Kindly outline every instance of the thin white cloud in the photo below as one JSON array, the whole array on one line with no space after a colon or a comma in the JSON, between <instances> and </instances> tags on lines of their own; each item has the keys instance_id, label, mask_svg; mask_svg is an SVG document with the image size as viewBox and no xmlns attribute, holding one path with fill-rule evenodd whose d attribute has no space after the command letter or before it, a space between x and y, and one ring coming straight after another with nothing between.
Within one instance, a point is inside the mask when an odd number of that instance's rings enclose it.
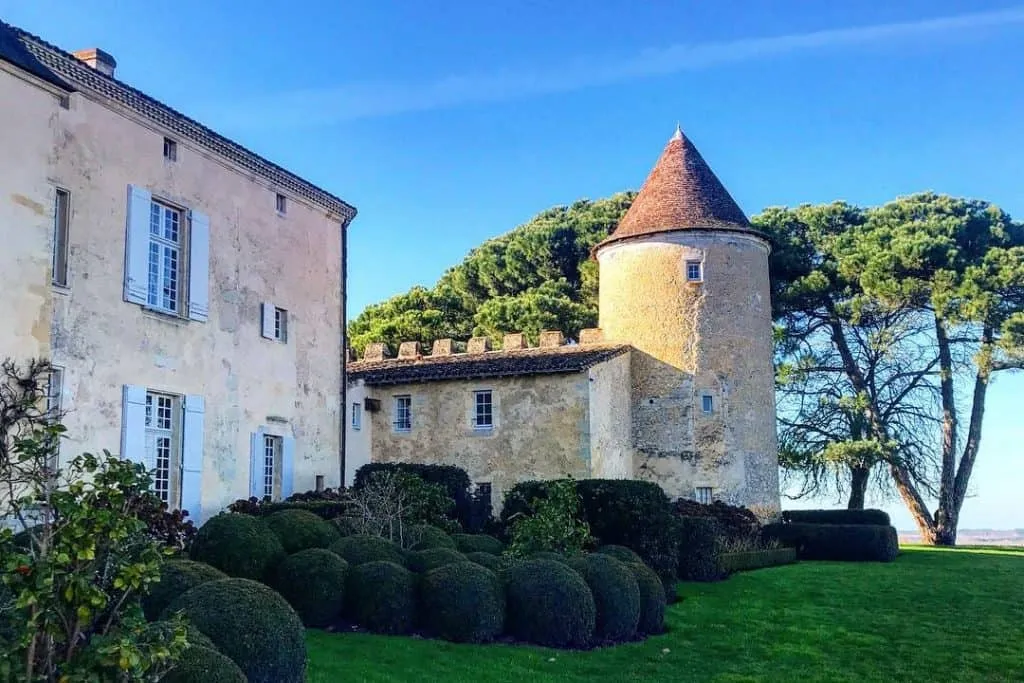
<instances>
[{"instance_id":1,"label":"thin white cloud","mask_svg":"<svg viewBox=\"0 0 1024 683\"><path fill-rule=\"evenodd\" d=\"M451 76L419 82L354 82L334 87L265 94L207 108L203 115L228 126L246 128L287 128L333 124L354 119L378 117L471 104L506 101L700 69L811 50L839 48L925 37L935 40L943 38L971 38L982 29L1024 24L1024 5L1003 10L965 14L930 19L730 41L676 45L645 50L633 56L617 59L590 57L531 71L499 71Z\"/></svg>"}]
</instances>

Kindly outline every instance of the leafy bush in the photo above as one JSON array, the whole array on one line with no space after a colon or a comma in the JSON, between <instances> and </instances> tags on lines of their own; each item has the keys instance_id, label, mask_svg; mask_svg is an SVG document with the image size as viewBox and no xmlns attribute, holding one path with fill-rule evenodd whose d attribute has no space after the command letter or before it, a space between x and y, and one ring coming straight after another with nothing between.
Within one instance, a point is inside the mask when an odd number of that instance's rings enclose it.
<instances>
[{"instance_id":1,"label":"leafy bush","mask_svg":"<svg viewBox=\"0 0 1024 683\"><path fill-rule=\"evenodd\" d=\"M446 548L454 550L456 546L455 540L442 529L428 524L421 524L409 528L407 532L407 538L411 542L408 547L412 550L416 551L437 548Z\"/></svg>"},{"instance_id":2,"label":"leafy bush","mask_svg":"<svg viewBox=\"0 0 1024 683\"><path fill-rule=\"evenodd\" d=\"M401 549L393 543L380 537L367 535L357 535L343 538L333 543L328 549L338 555L352 566L360 565L368 562L385 561L401 565L405 564L405 557Z\"/></svg>"},{"instance_id":3,"label":"leafy bush","mask_svg":"<svg viewBox=\"0 0 1024 683\"><path fill-rule=\"evenodd\" d=\"M325 520L329 520L350 512L352 505L352 495L346 490L326 489L320 492L312 491L294 494L283 501L274 501L269 497L240 499L228 506L228 511L263 517L285 510L302 510L310 512Z\"/></svg>"},{"instance_id":4,"label":"leafy bush","mask_svg":"<svg viewBox=\"0 0 1024 683\"><path fill-rule=\"evenodd\" d=\"M200 646L191 646L184 653L179 661L169 673L161 679L161 683L247 683L247 679L243 671L228 657L215 650Z\"/></svg>"},{"instance_id":5,"label":"leafy bush","mask_svg":"<svg viewBox=\"0 0 1024 683\"><path fill-rule=\"evenodd\" d=\"M441 517L454 520L464 528L470 528L471 507L470 480L466 471L459 467L448 465L434 465L407 463L370 463L358 468L352 487L356 492L365 487L375 473L388 472L398 472L414 476L426 483L441 486L446 497L452 500L450 509L438 510L434 501L422 501L422 509L413 513L414 522L427 523L444 526L437 517L440 511Z\"/></svg>"},{"instance_id":6,"label":"leafy bush","mask_svg":"<svg viewBox=\"0 0 1024 683\"><path fill-rule=\"evenodd\" d=\"M509 564L506 559L501 556L485 552L475 551L477 552L469 552L465 554L466 559L482 566L496 573L505 569Z\"/></svg>"},{"instance_id":7,"label":"leafy bush","mask_svg":"<svg viewBox=\"0 0 1024 683\"><path fill-rule=\"evenodd\" d=\"M291 509L276 512L267 516L263 519L264 523L279 539L286 553L290 554L310 548L326 548L332 543L341 538L336 527L308 510Z\"/></svg>"},{"instance_id":8,"label":"leafy bush","mask_svg":"<svg viewBox=\"0 0 1024 683\"><path fill-rule=\"evenodd\" d=\"M797 551L793 548L782 547L756 551L723 553L721 557L721 565L724 572L735 572L782 565L797 562Z\"/></svg>"},{"instance_id":9,"label":"leafy bush","mask_svg":"<svg viewBox=\"0 0 1024 683\"><path fill-rule=\"evenodd\" d=\"M445 531L458 531L458 524L445 516L454 504L440 485L428 483L413 475L402 471L379 471L370 474L362 487L355 493L351 516L357 519L362 532L382 537L395 542L406 548L418 540L408 533L420 525L429 524Z\"/></svg>"},{"instance_id":10,"label":"leafy bush","mask_svg":"<svg viewBox=\"0 0 1024 683\"><path fill-rule=\"evenodd\" d=\"M300 683L304 682L306 658L305 632L299 616L280 595L268 587L249 579L231 578L201 584L180 596L168 606L165 614L181 611L194 625L214 642L218 650L240 667L250 683Z\"/></svg>"},{"instance_id":11,"label":"leafy bush","mask_svg":"<svg viewBox=\"0 0 1024 683\"><path fill-rule=\"evenodd\" d=\"M149 594L142 598L142 606L146 618L152 621L157 619L164 610L175 598L194 587L203 583L210 581L228 578L226 574L211 566L203 563L189 560L172 560L164 563L160 570L159 581L150 588Z\"/></svg>"},{"instance_id":12,"label":"leafy bush","mask_svg":"<svg viewBox=\"0 0 1024 683\"><path fill-rule=\"evenodd\" d=\"M782 512L782 519L784 523L830 524L844 525L876 525L887 526L891 525L890 517L885 511L877 509L831 509L829 510L791 510Z\"/></svg>"},{"instance_id":13,"label":"leafy bush","mask_svg":"<svg viewBox=\"0 0 1024 683\"><path fill-rule=\"evenodd\" d=\"M374 633L393 634L404 634L410 632L414 623L416 608L415 576L405 568L393 562L375 561L351 567L346 585L346 613L352 621Z\"/></svg>"},{"instance_id":14,"label":"leafy bush","mask_svg":"<svg viewBox=\"0 0 1024 683\"><path fill-rule=\"evenodd\" d=\"M711 517L717 520L720 532L725 539L734 540L759 537L761 522L754 513L746 507L730 505L721 501L715 501L710 504L703 504L691 499L680 498L673 504L676 514L683 517Z\"/></svg>"},{"instance_id":15,"label":"leafy bush","mask_svg":"<svg viewBox=\"0 0 1024 683\"><path fill-rule=\"evenodd\" d=\"M289 556L279 563L274 572L271 584L288 602L297 613L305 625L311 627L327 626L340 616L342 611L348 563L333 552L320 548L309 548Z\"/></svg>"},{"instance_id":16,"label":"leafy bush","mask_svg":"<svg viewBox=\"0 0 1024 683\"><path fill-rule=\"evenodd\" d=\"M678 521L679 535L679 578L688 581L713 581L725 578L720 563L720 547L721 535L717 519L710 517L679 517Z\"/></svg>"},{"instance_id":17,"label":"leafy bush","mask_svg":"<svg viewBox=\"0 0 1024 683\"><path fill-rule=\"evenodd\" d=\"M606 554L624 563L637 563L644 564L642 558L634 551L627 547L619 545L604 545L597 548L595 552Z\"/></svg>"},{"instance_id":18,"label":"leafy bush","mask_svg":"<svg viewBox=\"0 0 1024 683\"><path fill-rule=\"evenodd\" d=\"M364 534L365 530L361 518L348 515L344 515L332 519L331 522L335 527L341 537Z\"/></svg>"},{"instance_id":19,"label":"leafy bush","mask_svg":"<svg viewBox=\"0 0 1024 683\"><path fill-rule=\"evenodd\" d=\"M551 551L578 555L591 541L590 528L582 518L580 507L581 499L576 489L576 483L572 478L547 482L544 495L532 498L525 512L508 518L511 524L511 539L507 552L514 557L527 557L539 551Z\"/></svg>"},{"instance_id":20,"label":"leafy bush","mask_svg":"<svg viewBox=\"0 0 1024 683\"><path fill-rule=\"evenodd\" d=\"M147 534L150 538L163 546L187 553L197 533L197 528L191 520L187 519L189 514L187 511L169 509L167 504L154 495L149 495L147 491L145 495L140 495L137 504L137 518L144 522L147 528Z\"/></svg>"},{"instance_id":21,"label":"leafy bush","mask_svg":"<svg viewBox=\"0 0 1024 683\"><path fill-rule=\"evenodd\" d=\"M420 621L430 634L450 641L480 643L491 641L501 633L504 625L505 600L502 586L493 572L473 562L462 561L435 569L424 576L421 587Z\"/></svg>"},{"instance_id":22,"label":"leafy bush","mask_svg":"<svg viewBox=\"0 0 1024 683\"><path fill-rule=\"evenodd\" d=\"M455 542L456 548L460 551L465 553L474 552L483 552L495 555L501 555L504 550L504 545L496 538L492 536L484 534L456 534L452 537Z\"/></svg>"},{"instance_id":23,"label":"leafy bush","mask_svg":"<svg viewBox=\"0 0 1024 683\"><path fill-rule=\"evenodd\" d=\"M637 581L640 600L639 620L637 626L637 633L643 635L653 635L662 633L664 629L664 617L667 601L664 585L656 573L644 564L630 563L626 565L632 572Z\"/></svg>"},{"instance_id":24,"label":"leafy bush","mask_svg":"<svg viewBox=\"0 0 1024 683\"><path fill-rule=\"evenodd\" d=\"M257 518L245 514L222 513L207 521L200 529L190 551L191 559L211 565L232 577L263 580L274 565L284 557L285 552L277 536Z\"/></svg>"},{"instance_id":25,"label":"leafy bush","mask_svg":"<svg viewBox=\"0 0 1024 683\"><path fill-rule=\"evenodd\" d=\"M584 647L591 641L595 629L596 609L592 593L581 576L567 566L550 560L528 560L515 564L503 572L501 578L506 588L506 631L519 640L551 647Z\"/></svg>"},{"instance_id":26,"label":"leafy bush","mask_svg":"<svg viewBox=\"0 0 1024 683\"><path fill-rule=\"evenodd\" d=\"M406 556L406 565L411 571L422 574L439 567L454 563L464 562L468 559L462 554L452 548L431 548L426 550L416 551L410 551Z\"/></svg>"},{"instance_id":27,"label":"leafy bush","mask_svg":"<svg viewBox=\"0 0 1024 683\"><path fill-rule=\"evenodd\" d=\"M668 498L657 484L646 481L589 479L577 481L577 490L581 497L582 518L587 522L593 535L600 543L622 545L632 549L668 583L675 579L678 562L678 535L675 516ZM533 482L519 483L507 494L501 516L506 525L519 514L529 514L528 500L546 496L552 482Z\"/></svg>"},{"instance_id":28,"label":"leafy bush","mask_svg":"<svg viewBox=\"0 0 1024 683\"><path fill-rule=\"evenodd\" d=\"M767 525L762 529L766 538L777 540L784 546L796 548L799 559L810 560L864 561L890 562L895 559L899 551L897 530L891 526L855 524L829 524L784 523Z\"/></svg>"},{"instance_id":29,"label":"leafy bush","mask_svg":"<svg viewBox=\"0 0 1024 683\"><path fill-rule=\"evenodd\" d=\"M640 596L638 582L633 573L624 563L607 554L595 553L584 556L571 565L582 575L592 593L596 609L595 639L602 642L623 642L635 637L640 614Z\"/></svg>"},{"instance_id":30,"label":"leafy bush","mask_svg":"<svg viewBox=\"0 0 1024 683\"><path fill-rule=\"evenodd\" d=\"M548 551L538 551L529 555L526 559L535 560L545 560L558 562L566 565L570 565L569 558L564 554L558 552ZM571 557L580 557L580 555L575 555Z\"/></svg>"}]
</instances>

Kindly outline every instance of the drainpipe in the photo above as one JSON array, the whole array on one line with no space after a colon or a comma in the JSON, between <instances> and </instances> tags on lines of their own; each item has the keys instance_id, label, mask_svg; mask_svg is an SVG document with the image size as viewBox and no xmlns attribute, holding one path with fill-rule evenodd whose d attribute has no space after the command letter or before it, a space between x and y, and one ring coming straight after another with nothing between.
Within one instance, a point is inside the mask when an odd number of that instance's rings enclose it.
<instances>
[{"instance_id":1,"label":"drainpipe","mask_svg":"<svg viewBox=\"0 0 1024 683\"><path fill-rule=\"evenodd\" d=\"M348 358L347 331L347 230L355 214L343 220L341 224L341 324L341 347L339 351L341 356L340 417L340 447L339 460L340 476L339 480L341 489L346 486L346 451L347 429L347 362Z\"/></svg>"}]
</instances>

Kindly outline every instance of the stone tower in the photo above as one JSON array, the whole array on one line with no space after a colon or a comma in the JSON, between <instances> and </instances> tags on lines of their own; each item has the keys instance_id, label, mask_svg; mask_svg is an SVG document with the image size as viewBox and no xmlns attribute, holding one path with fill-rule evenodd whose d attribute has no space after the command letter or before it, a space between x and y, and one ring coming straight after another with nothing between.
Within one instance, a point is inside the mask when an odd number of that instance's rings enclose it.
<instances>
[{"instance_id":1,"label":"stone tower","mask_svg":"<svg viewBox=\"0 0 1024 683\"><path fill-rule=\"evenodd\" d=\"M657 481L671 497L713 498L736 504L779 509L779 493L768 257L771 244L754 228L690 141L677 129L618 228L594 250L600 268L600 325L607 340L628 343L634 347L631 372L633 465L635 478Z\"/></svg>"}]
</instances>

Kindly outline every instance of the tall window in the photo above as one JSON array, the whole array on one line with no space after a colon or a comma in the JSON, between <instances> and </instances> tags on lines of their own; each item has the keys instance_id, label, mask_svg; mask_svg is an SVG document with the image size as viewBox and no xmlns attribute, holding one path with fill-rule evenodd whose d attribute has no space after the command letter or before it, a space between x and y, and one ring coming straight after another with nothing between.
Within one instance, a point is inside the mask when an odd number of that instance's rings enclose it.
<instances>
[{"instance_id":1,"label":"tall window","mask_svg":"<svg viewBox=\"0 0 1024 683\"><path fill-rule=\"evenodd\" d=\"M714 405L713 398L710 394L705 394L701 396L702 411L707 414L709 414L713 412Z\"/></svg>"},{"instance_id":2,"label":"tall window","mask_svg":"<svg viewBox=\"0 0 1024 683\"><path fill-rule=\"evenodd\" d=\"M491 390L474 391L475 412L474 413L474 429L481 430L489 430L493 428L493 411L492 394Z\"/></svg>"},{"instance_id":3,"label":"tall window","mask_svg":"<svg viewBox=\"0 0 1024 683\"><path fill-rule=\"evenodd\" d=\"M52 265L52 283L61 286L68 286L68 246L70 211L70 193L66 190L58 188L56 191L54 221Z\"/></svg>"},{"instance_id":4,"label":"tall window","mask_svg":"<svg viewBox=\"0 0 1024 683\"><path fill-rule=\"evenodd\" d=\"M177 142L169 138L165 137L163 141L163 155L166 160L171 161L177 161Z\"/></svg>"},{"instance_id":5,"label":"tall window","mask_svg":"<svg viewBox=\"0 0 1024 683\"><path fill-rule=\"evenodd\" d=\"M275 307L274 312L274 338L279 341L283 342L287 342L288 330L288 311L282 308Z\"/></svg>"},{"instance_id":6,"label":"tall window","mask_svg":"<svg viewBox=\"0 0 1024 683\"><path fill-rule=\"evenodd\" d=\"M697 260L686 261L686 276L688 281L693 282L701 282L703 279L703 275L702 262Z\"/></svg>"},{"instance_id":7,"label":"tall window","mask_svg":"<svg viewBox=\"0 0 1024 683\"><path fill-rule=\"evenodd\" d=\"M147 391L145 407L146 449L147 463L155 469L153 487L157 496L172 508L179 507L180 450L179 443L180 422L178 416L180 412L177 408L178 400L174 396Z\"/></svg>"},{"instance_id":8,"label":"tall window","mask_svg":"<svg viewBox=\"0 0 1024 683\"><path fill-rule=\"evenodd\" d=\"M183 265L181 257L183 245L182 211L154 201L150 206L150 237L148 259L148 304L152 307L170 313L179 313L181 305L182 280Z\"/></svg>"},{"instance_id":9,"label":"tall window","mask_svg":"<svg viewBox=\"0 0 1024 683\"><path fill-rule=\"evenodd\" d=\"M275 199L276 210L278 214L283 215L287 214L287 199L285 195L278 193Z\"/></svg>"},{"instance_id":10,"label":"tall window","mask_svg":"<svg viewBox=\"0 0 1024 683\"><path fill-rule=\"evenodd\" d=\"M713 491L712 487L696 487L695 492L695 497L698 503L705 504L709 504L713 503Z\"/></svg>"},{"instance_id":11,"label":"tall window","mask_svg":"<svg viewBox=\"0 0 1024 683\"><path fill-rule=\"evenodd\" d=\"M411 401L411 396L407 395L395 396L395 416L394 429L398 432L407 432L411 431L412 422Z\"/></svg>"},{"instance_id":12,"label":"tall window","mask_svg":"<svg viewBox=\"0 0 1024 683\"><path fill-rule=\"evenodd\" d=\"M275 500L280 497L281 483L281 465L283 440L281 436L264 435L263 481L263 495L268 496Z\"/></svg>"},{"instance_id":13,"label":"tall window","mask_svg":"<svg viewBox=\"0 0 1024 683\"><path fill-rule=\"evenodd\" d=\"M62 412L62 402L63 368L51 367L48 379L47 394L47 418L53 421L60 421ZM60 438L56 438L47 466L52 473L56 472L59 462Z\"/></svg>"},{"instance_id":14,"label":"tall window","mask_svg":"<svg viewBox=\"0 0 1024 683\"><path fill-rule=\"evenodd\" d=\"M353 429L357 431L361 429L361 422L362 406L357 402L353 402L351 408L351 425Z\"/></svg>"}]
</instances>

